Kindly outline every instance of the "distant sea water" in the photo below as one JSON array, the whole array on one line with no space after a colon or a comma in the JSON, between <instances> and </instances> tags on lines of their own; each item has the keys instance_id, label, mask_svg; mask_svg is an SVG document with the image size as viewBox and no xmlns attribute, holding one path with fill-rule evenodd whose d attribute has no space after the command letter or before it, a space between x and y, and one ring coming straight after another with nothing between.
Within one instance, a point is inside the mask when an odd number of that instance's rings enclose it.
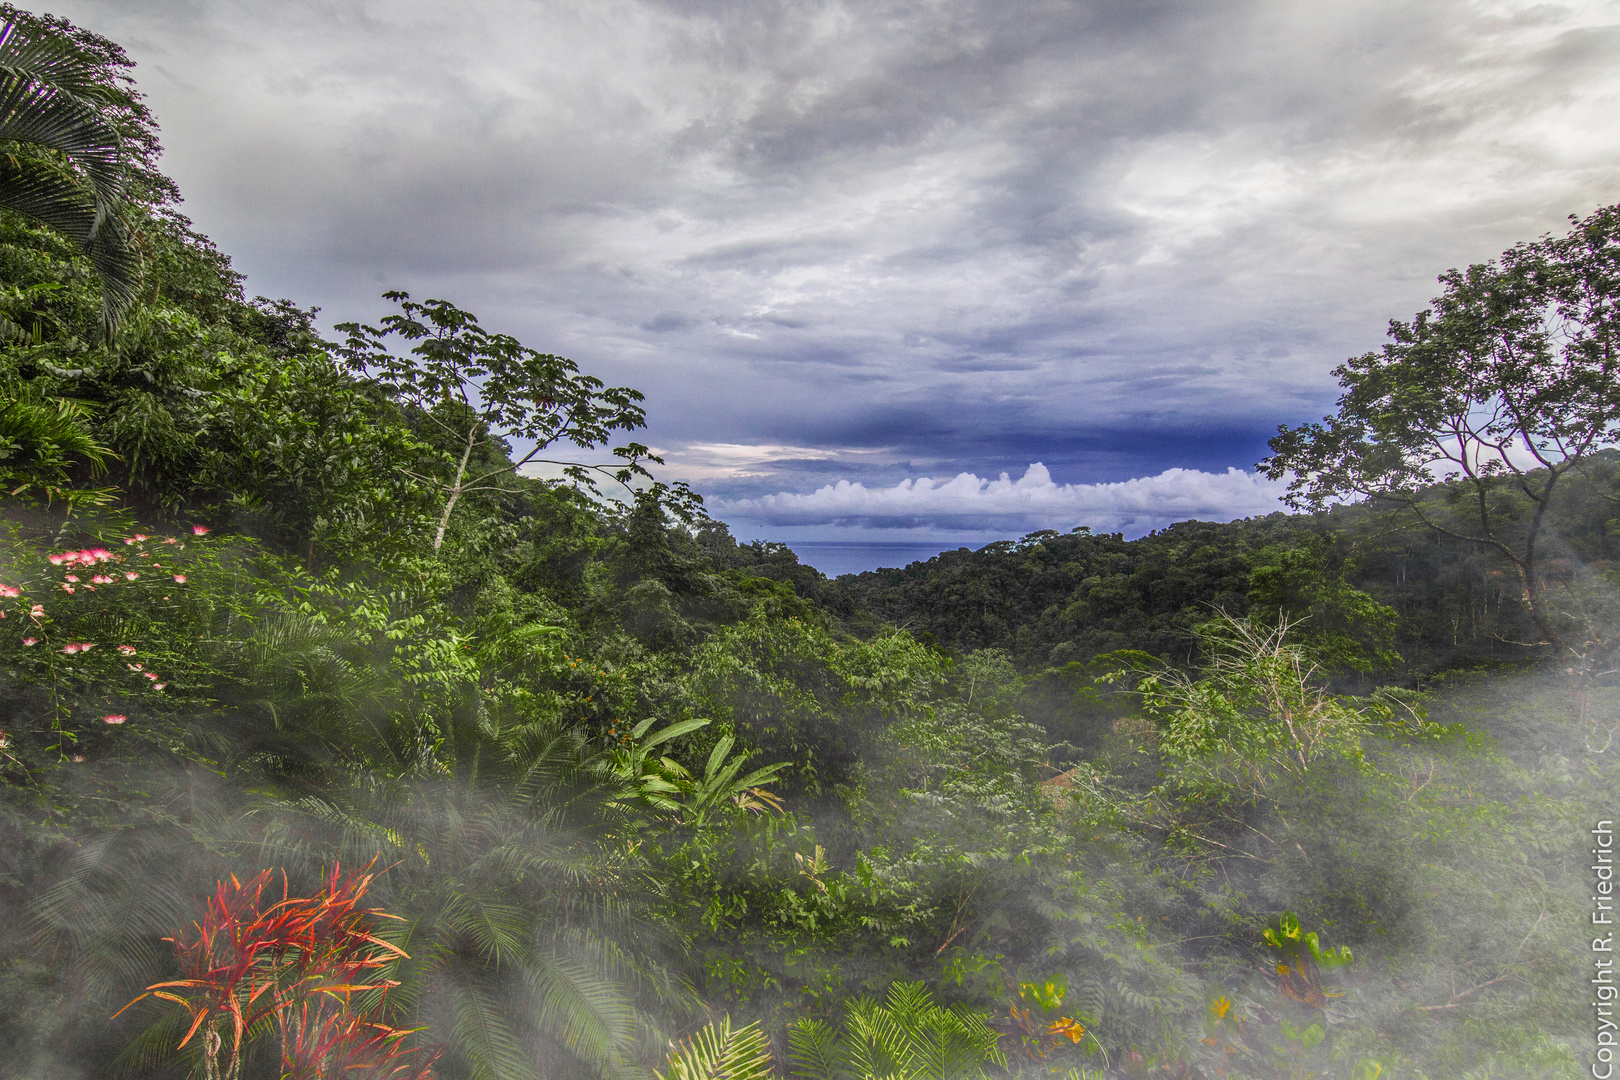
<instances>
[{"instance_id":1,"label":"distant sea water","mask_svg":"<svg viewBox=\"0 0 1620 1080\"><path fill-rule=\"evenodd\" d=\"M802 563L813 567L829 577L858 573L884 568L902 568L915 561L925 561L943 552L965 547L975 550L985 545L985 541L937 542L920 543L900 541L877 542L811 541L786 541Z\"/></svg>"}]
</instances>

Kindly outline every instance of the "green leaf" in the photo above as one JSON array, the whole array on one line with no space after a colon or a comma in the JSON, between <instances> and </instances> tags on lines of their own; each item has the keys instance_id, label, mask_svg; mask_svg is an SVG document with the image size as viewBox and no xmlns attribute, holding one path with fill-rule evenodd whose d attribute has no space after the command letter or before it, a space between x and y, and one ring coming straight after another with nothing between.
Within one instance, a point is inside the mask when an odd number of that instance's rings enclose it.
<instances>
[{"instance_id":1,"label":"green leaf","mask_svg":"<svg viewBox=\"0 0 1620 1080\"><path fill-rule=\"evenodd\" d=\"M689 718L670 725L655 732L639 745L644 749L648 749L708 725L711 721L706 718ZM632 736L639 739L642 728L638 727L637 732Z\"/></svg>"}]
</instances>

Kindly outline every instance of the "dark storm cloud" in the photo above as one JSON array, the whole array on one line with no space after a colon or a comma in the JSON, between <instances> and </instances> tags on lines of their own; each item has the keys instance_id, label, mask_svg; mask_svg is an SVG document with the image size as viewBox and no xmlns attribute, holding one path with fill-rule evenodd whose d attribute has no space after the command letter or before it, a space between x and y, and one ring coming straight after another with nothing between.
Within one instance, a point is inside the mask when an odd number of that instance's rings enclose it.
<instances>
[{"instance_id":1,"label":"dark storm cloud","mask_svg":"<svg viewBox=\"0 0 1620 1080\"><path fill-rule=\"evenodd\" d=\"M821 512L777 493L806 495L844 480L874 491L924 477L1019 475L1044 461L1052 488L1017 505L1114 509L1089 486L1189 469L1214 478L1195 499L1189 473L1127 492L1175 508L1229 496L1228 513L1251 512L1256 491L1225 478L1261 457L1268 433L1331 408L1333 365L1379 343L1386 321L1421 306L1443 268L1485 258L1620 196L1620 17L1615 4L1231 2L694 2L478 0L462 4L217 0L71 0L53 9L124 43L137 60L192 216L250 273L249 289L322 304L332 318L378 316L386 286L454 299L493 326L649 393L650 440L665 450L673 472L765 521ZM961 487L949 509L953 529L981 510L986 529L1015 521ZM926 520L932 496L911 491L894 522ZM844 494L835 521L858 521L862 497Z\"/></svg>"}]
</instances>

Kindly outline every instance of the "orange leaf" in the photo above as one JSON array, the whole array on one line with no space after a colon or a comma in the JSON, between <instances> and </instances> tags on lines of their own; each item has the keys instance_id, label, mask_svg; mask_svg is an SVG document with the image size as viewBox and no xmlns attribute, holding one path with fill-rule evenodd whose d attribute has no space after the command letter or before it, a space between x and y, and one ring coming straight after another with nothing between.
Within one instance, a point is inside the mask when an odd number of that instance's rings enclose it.
<instances>
[{"instance_id":1,"label":"orange leaf","mask_svg":"<svg viewBox=\"0 0 1620 1080\"><path fill-rule=\"evenodd\" d=\"M197 1015L191 1027L179 1044L177 1048L184 1046L194 1034L205 1018L207 1014L206 1009Z\"/></svg>"}]
</instances>

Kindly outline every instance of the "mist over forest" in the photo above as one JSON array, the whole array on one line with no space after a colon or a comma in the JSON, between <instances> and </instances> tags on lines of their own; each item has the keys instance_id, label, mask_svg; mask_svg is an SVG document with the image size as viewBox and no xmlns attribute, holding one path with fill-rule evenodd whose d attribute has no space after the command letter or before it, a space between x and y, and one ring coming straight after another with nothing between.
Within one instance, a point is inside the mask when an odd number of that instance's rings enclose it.
<instances>
[{"instance_id":1,"label":"mist over forest","mask_svg":"<svg viewBox=\"0 0 1620 1080\"><path fill-rule=\"evenodd\" d=\"M331 312L261 295L184 213L133 64L119 44L71 22L0 5L0 944L0 1076L20 1078L870 1080L1033 1078L1603 1080L1614 1055L1611 843L1620 778L1620 206L1588 207L1561 229L1439 278L1433 303L1340 367L1333 415L1278 430L1258 471L1216 480L1289 508L1225 521L1181 520L1138 537L1084 526L1039 530L904 566L828 578L776 540L738 540L716 504L821 514L812 497L751 493L709 504L645 442L652 400L440 296L391 290L361 310ZM1040 468L1024 489L1052 499L1091 497Z\"/></svg>"}]
</instances>

